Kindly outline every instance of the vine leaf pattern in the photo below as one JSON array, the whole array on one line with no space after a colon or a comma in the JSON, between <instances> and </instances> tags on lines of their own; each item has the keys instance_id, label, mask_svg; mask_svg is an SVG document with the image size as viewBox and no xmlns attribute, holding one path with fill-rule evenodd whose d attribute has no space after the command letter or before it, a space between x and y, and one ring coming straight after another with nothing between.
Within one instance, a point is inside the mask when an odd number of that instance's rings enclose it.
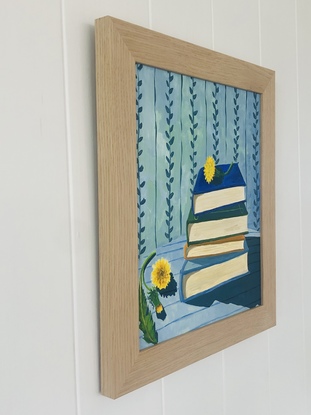
<instances>
[{"instance_id":1,"label":"vine leaf pattern","mask_svg":"<svg viewBox=\"0 0 311 415\"><path fill-rule=\"evenodd\" d=\"M233 99L234 109L234 126L233 130L234 134L233 142L234 140L233 155L233 159L236 164L238 162L239 154L239 139L240 137L239 132L240 128L239 123L239 105L238 103L239 93L237 88L234 88L234 92L235 94Z\"/></svg>"},{"instance_id":2,"label":"vine leaf pattern","mask_svg":"<svg viewBox=\"0 0 311 415\"><path fill-rule=\"evenodd\" d=\"M173 146L175 138L174 136L173 111L172 112L173 102L172 96L173 90L172 83L174 79L174 75L170 72L168 72L168 78L166 81L166 85L167 89L165 94L166 98L166 103L165 107L166 115L166 130L165 128L166 148L167 152L166 159L166 166L165 170L166 176L166 187L167 191L166 204L166 211L165 209L167 231L165 232L165 236L170 243L172 240L172 233L174 228L172 224L173 218L173 207L172 201L174 194L172 190L172 185L174 181L173 173L174 163L174 155Z\"/></svg>"},{"instance_id":3,"label":"vine leaf pattern","mask_svg":"<svg viewBox=\"0 0 311 415\"><path fill-rule=\"evenodd\" d=\"M260 230L260 185L259 168L259 164L260 160L259 159L260 155L259 146L259 97L257 93L253 93L254 102L253 103L253 128L254 128L252 136L253 142L252 148L253 148L252 160L253 166L253 172L254 176L253 177L254 185L253 189L254 195L253 209L254 219L253 224L256 230Z\"/></svg>"},{"instance_id":4,"label":"vine leaf pattern","mask_svg":"<svg viewBox=\"0 0 311 415\"><path fill-rule=\"evenodd\" d=\"M138 214L137 218L138 224L138 255L139 257L146 251L145 240L143 236L146 228L143 225L143 220L145 216L144 206L147 200L142 196L142 190L145 185L145 181L140 178L144 170L144 167L141 161L141 156L144 151L140 148L143 140L142 130L143 124L141 118L143 108L140 104L143 95L141 91L142 84L142 80L139 78L139 74L143 67L143 64L137 64L136 79L136 133L137 141L136 145L137 157L137 204Z\"/></svg>"},{"instance_id":5,"label":"vine leaf pattern","mask_svg":"<svg viewBox=\"0 0 311 415\"><path fill-rule=\"evenodd\" d=\"M195 184L195 182L197 175L197 164L196 157L197 155L196 144L198 136L196 130L198 127L197 116L198 112L195 108L195 102L197 98L197 94L195 92L196 81L195 78L191 77L191 86L189 87L191 112L189 115L190 123L190 131L191 137L190 141L191 151L190 155L189 155L191 163L190 171L191 175L190 176L191 192L190 199L192 200L193 189Z\"/></svg>"},{"instance_id":6,"label":"vine leaf pattern","mask_svg":"<svg viewBox=\"0 0 311 415\"><path fill-rule=\"evenodd\" d=\"M218 99L219 87L215 82L214 85L214 91L212 92L213 100L212 104L213 108L213 134L212 132L213 138L213 157L217 165L219 162L219 121L218 117L219 113L218 104Z\"/></svg>"},{"instance_id":7,"label":"vine leaf pattern","mask_svg":"<svg viewBox=\"0 0 311 415\"><path fill-rule=\"evenodd\" d=\"M218 165L220 161L239 163L246 177L248 192L249 226L260 231L260 95L249 91L245 94L238 88L229 87L231 111L226 112L226 87L213 82L205 81L205 91L200 87L201 83L198 79L168 71L164 71L136 63L136 129L137 139L136 143L137 159L137 213L138 251L140 259L145 256L147 250L155 248L163 243L171 241L185 231L184 220L187 214L180 204L188 205L191 199L202 157L199 151L205 147ZM223 147L221 134L230 124L230 131ZM177 138L176 127L188 141L180 142ZM154 144L154 163L149 163L149 153ZM200 113L203 98L208 117ZM155 177L155 190L149 186L149 177ZM187 189L179 199L180 183ZM156 213L161 203L161 224ZM188 170L181 170L181 158ZM154 218L154 226L148 223L150 217ZM153 97L153 102L149 101L144 101ZM150 125L150 120L154 120L154 125ZM150 133L146 136L147 128ZM160 125L161 131L157 131ZM161 143L160 152L158 147ZM161 192L156 191L161 188Z\"/></svg>"}]
</instances>

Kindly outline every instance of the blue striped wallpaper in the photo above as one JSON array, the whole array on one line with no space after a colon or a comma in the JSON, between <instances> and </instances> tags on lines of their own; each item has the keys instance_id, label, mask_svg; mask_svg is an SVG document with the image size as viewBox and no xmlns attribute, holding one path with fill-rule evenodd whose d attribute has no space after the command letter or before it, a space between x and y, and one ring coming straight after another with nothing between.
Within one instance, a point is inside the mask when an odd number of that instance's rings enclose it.
<instances>
[{"instance_id":1,"label":"blue striped wallpaper","mask_svg":"<svg viewBox=\"0 0 311 415\"><path fill-rule=\"evenodd\" d=\"M255 93L143 65L136 64L136 108L137 130L137 184L138 234L138 247L140 259L144 258L157 247L172 241L185 233L186 220L190 209L193 188L198 171L203 165L208 155L213 156L216 164L238 162L241 171L246 183L248 219L249 229L260 231L260 95Z\"/></svg>"}]
</instances>

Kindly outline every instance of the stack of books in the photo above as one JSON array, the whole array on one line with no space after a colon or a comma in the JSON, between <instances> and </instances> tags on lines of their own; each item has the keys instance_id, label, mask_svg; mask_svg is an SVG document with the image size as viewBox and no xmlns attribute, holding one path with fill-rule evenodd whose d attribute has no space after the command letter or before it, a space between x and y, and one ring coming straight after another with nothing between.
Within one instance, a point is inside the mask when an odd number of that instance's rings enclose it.
<instances>
[{"instance_id":1,"label":"stack of books","mask_svg":"<svg viewBox=\"0 0 311 415\"><path fill-rule=\"evenodd\" d=\"M209 183L205 180L203 168L199 171L193 193L192 204L188 217L186 226L187 230L187 242L184 247L184 256L186 260L181 271L182 282L181 287L181 296L183 301L193 303L193 299L230 281L248 273L248 249L245 237L248 231L248 213L245 205L246 195L246 185L237 163L232 165L228 174L224 175L222 182L217 184ZM225 172L229 169L229 165L217 165L216 168Z\"/></svg>"}]
</instances>

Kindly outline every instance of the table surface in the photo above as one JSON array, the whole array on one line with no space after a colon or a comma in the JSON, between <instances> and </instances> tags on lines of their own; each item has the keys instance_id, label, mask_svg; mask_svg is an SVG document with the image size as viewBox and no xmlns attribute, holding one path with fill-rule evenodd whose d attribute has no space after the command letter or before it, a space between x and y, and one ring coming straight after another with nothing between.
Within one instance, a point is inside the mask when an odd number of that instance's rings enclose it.
<instances>
[{"instance_id":1,"label":"table surface","mask_svg":"<svg viewBox=\"0 0 311 415\"><path fill-rule=\"evenodd\" d=\"M151 285L150 279L151 277L152 265L158 259L164 257L170 262L172 272L177 283L177 291L175 295L165 298L160 296L161 302L165 309L167 315L164 321L157 318L154 310L152 310L153 317L158 333L158 341L161 342L217 321L247 310L261 304L260 264L260 237L258 233L254 232L250 232L246 238L248 249L248 262L249 274L230 280L207 292L201 297L200 301L202 305L192 305L181 301L180 291L182 284L182 277L180 271L185 261L183 254L183 250L186 240L184 235L168 244L157 248L156 256L147 267L145 273L145 279L147 284ZM140 349L152 346L144 341L140 332Z\"/></svg>"}]
</instances>

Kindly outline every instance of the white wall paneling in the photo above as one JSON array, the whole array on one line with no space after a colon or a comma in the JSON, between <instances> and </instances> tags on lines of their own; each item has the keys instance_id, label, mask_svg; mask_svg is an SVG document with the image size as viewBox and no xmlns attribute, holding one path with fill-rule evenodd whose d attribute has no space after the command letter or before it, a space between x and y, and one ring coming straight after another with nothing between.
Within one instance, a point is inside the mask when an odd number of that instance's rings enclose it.
<instances>
[{"instance_id":1,"label":"white wall paneling","mask_svg":"<svg viewBox=\"0 0 311 415\"><path fill-rule=\"evenodd\" d=\"M28 2L4 0L1 8L0 119L0 397L0 413L7 415L117 415L121 414L184 415L189 413L227 415L310 415L311 359L311 308L309 298L311 284L308 269L311 194L309 182L311 67L310 49L311 29L311 8L309 0L170 0L104 0L62 0L54 2L34 0ZM110 15L276 70L276 187L277 249L277 323L276 327L114 401L99 395L98 294L95 90L94 19Z\"/></svg>"},{"instance_id":2,"label":"white wall paneling","mask_svg":"<svg viewBox=\"0 0 311 415\"><path fill-rule=\"evenodd\" d=\"M261 1L262 64L275 68L277 74L276 81L277 98L276 105L276 155L276 187L277 207L276 211L277 227L277 330L271 331L270 344L271 413L289 414L294 413L306 413L304 398L304 384L296 381L297 378L303 382L305 359L303 351L303 320L302 295L301 238L299 203L300 197L300 186L298 121L296 43L296 6L295 1ZM288 163L289 159L296 168L289 176ZM296 397L295 403L291 397L293 393ZM292 284L292 276L295 276L295 284Z\"/></svg>"},{"instance_id":3,"label":"white wall paneling","mask_svg":"<svg viewBox=\"0 0 311 415\"><path fill-rule=\"evenodd\" d=\"M310 412L311 404L311 397L309 393L311 382L311 359L310 355L311 345L311 306L309 294L311 291L311 284L308 259L310 254L310 242L311 222L310 217L311 197L310 178L309 170L311 149L310 130L310 112L311 80L310 76L311 66L311 58L310 54L311 46L311 39L309 25L311 17L311 6L310 2L301 2L297 1L297 62L298 84L298 127L300 166L300 185L301 197L299 205L300 209L300 220L302 232L302 253L301 251L303 281L302 282L302 298L304 330L303 331L303 344L305 356L305 366L306 384L303 391L306 399L306 407Z\"/></svg>"},{"instance_id":4,"label":"white wall paneling","mask_svg":"<svg viewBox=\"0 0 311 415\"><path fill-rule=\"evenodd\" d=\"M76 413L73 327L71 250L67 155L62 54L61 19L60 7L57 3L32 0L28 2L4 2L1 7L0 120L0 247L0 277L1 281L0 298L0 412L4 414L35 414Z\"/></svg>"}]
</instances>

